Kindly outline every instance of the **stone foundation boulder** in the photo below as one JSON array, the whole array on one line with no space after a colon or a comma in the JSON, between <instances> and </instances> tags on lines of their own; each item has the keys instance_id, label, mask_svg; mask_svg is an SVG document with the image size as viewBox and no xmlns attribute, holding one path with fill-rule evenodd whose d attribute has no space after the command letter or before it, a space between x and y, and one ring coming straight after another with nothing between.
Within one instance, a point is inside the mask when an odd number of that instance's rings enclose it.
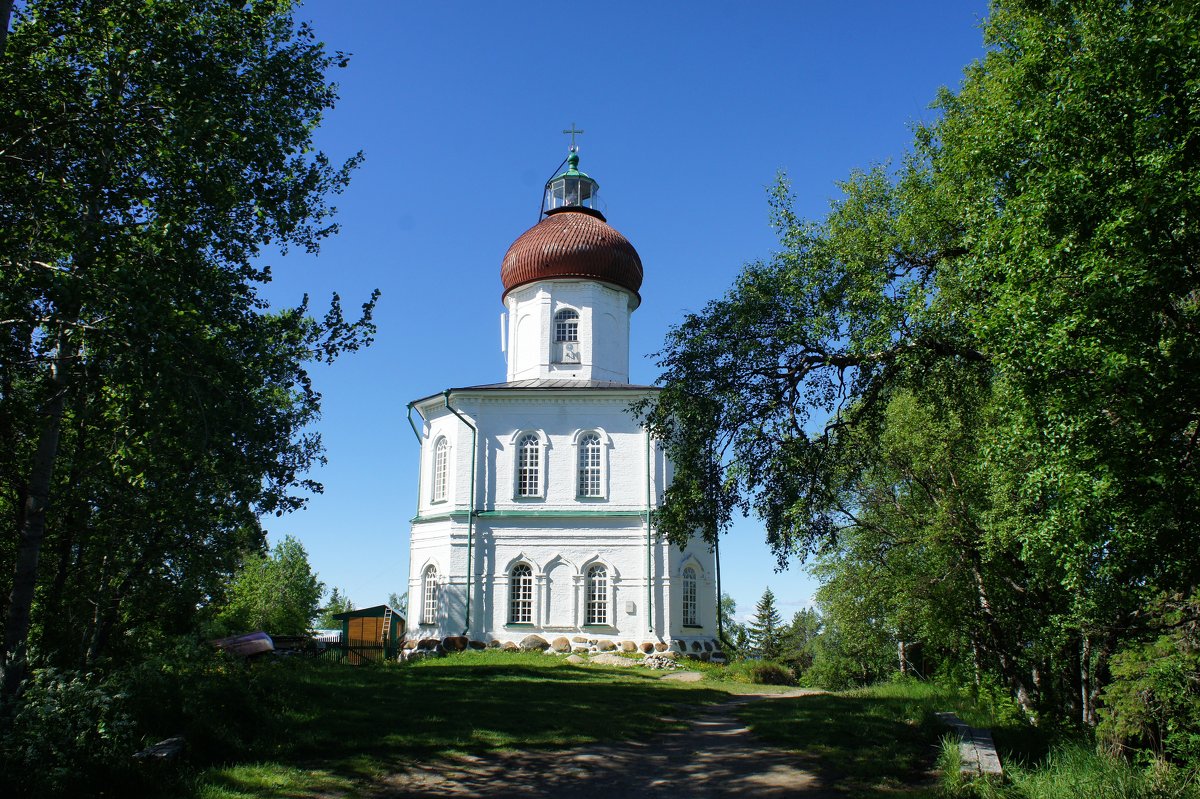
<instances>
[{"instance_id":1,"label":"stone foundation boulder","mask_svg":"<svg viewBox=\"0 0 1200 799\"><path fill-rule=\"evenodd\" d=\"M456 653L464 651L468 648L469 640L466 636L449 636L442 639L442 646L448 652Z\"/></svg>"},{"instance_id":2,"label":"stone foundation boulder","mask_svg":"<svg viewBox=\"0 0 1200 799\"><path fill-rule=\"evenodd\" d=\"M620 645L621 651L628 653L633 653L639 650L637 646L634 642L626 640L628 641L622 641Z\"/></svg>"},{"instance_id":3,"label":"stone foundation boulder","mask_svg":"<svg viewBox=\"0 0 1200 799\"><path fill-rule=\"evenodd\" d=\"M715 650L711 655L711 662L716 663L724 664L728 662L726 656L724 652L720 650Z\"/></svg>"},{"instance_id":4,"label":"stone foundation boulder","mask_svg":"<svg viewBox=\"0 0 1200 799\"><path fill-rule=\"evenodd\" d=\"M481 641L477 640L471 640L468 645L470 649L475 650L481 650L485 649L488 645Z\"/></svg>"},{"instance_id":5,"label":"stone foundation boulder","mask_svg":"<svg viewBox=\"0 0 1200 799\"><path fill-rule=\"evenodd\" d=\"M571 638L572 642L577 643L581 643L583 644L590 643L589 639L583 636L578 636L578 635Z\"/></svg>"},{"instance_id":6,"label":"stone foundation boulder","mask_svg":"<svg viewBox=\"0 0 1200 799\"><path fill-rule=\"evenodd\" d=\"M596 648L602 652L610 652L616 649L616 644L608 640L603 640L596 643Z\"/></svg>"},{"instance_id":7,"label":"stone foundation boulder","mask_svg":"<svg viewBox=\"0 0 1200 799\"><path fill-rule=\"evenodd\" d=\"M655 651L655 646L653 642L643 642L640 647L641 651L646 654L650 654Z\"/></svg>"},{"instance_id":8,"label":"stone foundation boulder","mask_svg":"<svg viewBox=\"0 0 1200 799\"><path fill-rule=\"evenodd\" d=\"M658 670L671 670L678 669L679 665L673 657L668 657L662 654L652 654L646 656L641 663L648 668Z\"/></svg>"},{"instance_id":9,"label":"stone foundation boulder","mask_svg":"<svg viewBox=\"0 0 1200 799\"><path fill-rule=\"evenodd\" d=\"M419 650L433 650L441 645L441 640L434 638L425 638L419 640L416 648Z\"/></svg>"},{"instance_id":10,"label":"stone foundation boulder","mask_svg":"<svg viewBox=\"0 0 1200 799\"><path fill-rule=\"evenodd\" d=\"M709 641L704 641L703 645L705 652L712 652L714 649L713 644Z\"/></svg>"},{"instance_id":11,"label":"stone foundation boulder","mask_svg":"<svg viewBox=\"0 0 1200 799\"><path fill-rule=\"evenodd\" d=\"M516 643L510 641L502 643L501 647L503 651L519 651L519 648Z\"/></svg>"},{"instance_id":12,"label":"stone foundation boulder","mask_svg":"<svg viewBox=\"0 0 1200 799\"><path fill-rule=\"evenodd\" d=\"M586 654L591 650L587 647L583 646L575 646L572 651L576 654Z\"/></svg>"},{"instance_id":13,"label":"stone foundation boulder","mask_svg":"<svg viewBox=\"0 0 1200 799\"><path fill-rule=\"evenodd\" d=\"M523 651L536 651L543 652L551 646L544 638L535 634L532 634L525 637L520 643L519 648Z\"/></svg>"},{"instance_id":14,"label":"stone foundation boulder","mask_svg":"<svg viewBox=\"0 0 1200 799\"><path fill-rule=\"evenodd\" d=\"M659 653L666 652L669 648L669 644L662 642L658 642L653 645L654 650Z\"/></svg>"},{"instance_id":15,"label":"stone foundation boulder","mask_svg":"<svg viewBox=\"0 0 1200 799\"><path fill-rule=\"evenodd\" d=\"M502 646L502 642L498 639L491 639L487 645L490 648L499 648Z\"/></svg>"},{"instance_id":16,"label":"stone foundation boulder","mask_svg":"<svg viewBox=\"0 0 1200 799\"><path fill-rule=\"evenodd\" d=\"M555 652L564 653L571 651L571 642L565 637L560 636L551 643L551 646Z\"/></svg>"},{"instance_id":17,"label":"stone foundation boulder","mask_svg":"<svg viewBox=\"0 0 1200 799\"><path fill-rule=\"evenodd\" d=\"M571 654L564 660L567 662L573 664L580 664L588 662L585 658L577 654Z\"/></svg>"},{"instance_id":18,"label":"stone foundation boulder","mask_svg":"<svg viewBox=\"0 0 1200 799\"><path fill-rule=\"evenodd\" d=\"M698 652L702 651L702 647L701 643L697 641L693 641L691 645L691 650L694 652Z\"/></svg>"},{"instance_id":19,"label":"stone foundation boulder","mask_svg":"<svg viewBox=\"0 0 1200 799\"><path fill-rule=\"evenodd\" d=\"M412 650L417 648L417 641L412 639L403 641L402 649L407 650Z\"/></svg>"}]
</instances>

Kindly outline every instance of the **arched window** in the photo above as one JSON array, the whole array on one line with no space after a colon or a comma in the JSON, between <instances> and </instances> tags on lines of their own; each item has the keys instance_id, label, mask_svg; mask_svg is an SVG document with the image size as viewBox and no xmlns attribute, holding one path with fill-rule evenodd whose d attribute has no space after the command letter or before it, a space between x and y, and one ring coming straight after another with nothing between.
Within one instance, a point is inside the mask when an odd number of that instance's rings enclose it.
<instances>
[{"instance_id":1,"label":"arched window","mask_svg":"<svg viewBox=\"0 0 1200 799\"><path fill-rule=\"evenodd\" d=\"M561 363L580 363L580 354L578 330L579 326L579 313L572 309L565 309L558 312L554 318L555 323L554 338L555 356L553 361Z\"/></svg>"},{"instance_id":2,"label":"arched window","mask_svg":"<svg viewBox=\"0 0 1200 799\"><path fill-rule=\"evenodd\" d=\"M527 564L522 563L515 566L510 573L510 606L509 623L532 623L533 591L533 580L531 567Z\"/></svg>"},{"instance_id":3,"label":"arched window","mask_svg":"<svg viewBox=\"0 0 1200 799\"><path fill-rule=\"evenodd\" d=\"M421 624L436 624L438 607L438 574L435 566L430 565L424 571L422 584L423 600Z\"/></svg>"},{"instance_id":4,"label":"arched window","mask_svg":"<svg viewBox=\"0 0 1200 799\"><path fill-rule=\"evenodd\" d=\"M555 342L574 342L578 341L578 324L579 316L578 312L572 309L565 309L558 312L555 316Z\"/></svg>"},{"instance_id":5,"label":"arched window","mask_svg":"<svg viewBox=\"0 0 1200 799\"><path fill-rule=\"evenodd\" d=\"M598 564L592 566L587 573L586 589L587 593L585 619L585 624L592 625L605 625L609 624L608 580L606 567Z\"/></svg>"},{"instance_id":6,"label":"arched window","mask_svg":"<svg viewBox=\"0 0 1200 799\"><path fill-rule=\"evenodd\" d=\"M541 492L540 472L541 450L541 443L537 434L531 433L522 437L518 445L517 495L525 497L540 496Z\"/></svg>"},{"instance_id":7,"label":"arched window","mask_svg":"<svg viewBox=\"0 0 1200 799\"><path fill-rule=\"evenodd\" d=\"M443 437L438 440L435 446L433 464L433 490L432 501L439 502L447 499L448 444L447 440Z\"/></svg>"},{"instance_id":8,"label":"arched window","mask_svg":"<svg viewBox=\"0 0 1200 799\"><path fill-rule=\"evenodd\" d=\"M578 469L578 496L583 497L599 497L603 495L602 484L601 458L602 454L600 437L595 433L588 433L580 438L578 449L579 460Z\"/></svg>"},{"instance_id":9,"label":"arched window","mask_svg":"<svg viewBox=\"0 0 1200 799\"><path fill-rule=\"evenodd\" d=\"M697 619L697 581L696 572L693 567L689 566L683 570L682 579L682 621L685 626L698 626Z\"/></svg>"}]
</instances>

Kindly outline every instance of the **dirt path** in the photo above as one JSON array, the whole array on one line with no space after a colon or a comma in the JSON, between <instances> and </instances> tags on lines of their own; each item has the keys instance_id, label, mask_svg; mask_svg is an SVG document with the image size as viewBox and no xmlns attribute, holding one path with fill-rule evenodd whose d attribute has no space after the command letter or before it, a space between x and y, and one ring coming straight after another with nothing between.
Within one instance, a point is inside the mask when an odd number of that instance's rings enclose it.
<instances>
[{"instance_id":1,"label":"dirt path","mask_svg":"<svg viewBox=\"0 0 1200 799\"><path fill-rule=\"evenodd\" d=\"M753 701L801 701L808 691L798 690L786 693L742 695L703 711L682 730L664 733L648 741L605 744L551 752L529 751L480 757L460 757L412 767L383 781L374 797L448 796L453 797L592 797L644 799L691 797L718 797L742 795L756 799L801 796L805 799L825 799L836 795L822 788L816 775L802 768L798 759L755 738L736 718L738 707Z\"/></svg>"}]
</instances>

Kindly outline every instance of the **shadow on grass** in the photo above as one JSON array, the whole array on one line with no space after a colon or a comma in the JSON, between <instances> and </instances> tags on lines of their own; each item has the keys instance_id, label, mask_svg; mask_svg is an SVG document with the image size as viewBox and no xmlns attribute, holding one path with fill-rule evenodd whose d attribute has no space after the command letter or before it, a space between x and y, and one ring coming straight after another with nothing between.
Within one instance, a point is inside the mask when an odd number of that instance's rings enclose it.
<instances>
[{"instance_id":1,"label":"shadow on grass","mask_svg":"<svg viewBox=\"0 0 1200 799\"><path fill-rule=\"evenodd\" d=\"M664 717L683 718L702 706L728 698L725 692L658 680L659 675L573 666L547 656L483 653L415 664L353 667L319 663L290 664L269 678L285 711L276 730L257 751L246 753L245 763L258 762L256 766L234 764L207 772L204 783L218 789L201 792L212 796L313 795L346 789L348 782L375 778L412 762L454 754L476 755L505 750L572 747L593 742L644 738L681 724L664 721Z\"/></svg>"},{"instance_id":2,"label":"shadow on grass","mask_svg":"<svg viewBox=\"0 0 1200 799\"><path fill-rule=\"evenodd\" d=\"M788 700L756 703L744 707L739 716L760 738L790 750L818 776L819 787L834 793L867 799L879 797L932 797L937 794L930 773L937 755L936 746L942 731L926 702L905 698L852 693L813 695Z\"/></svg>"}]
</instances>

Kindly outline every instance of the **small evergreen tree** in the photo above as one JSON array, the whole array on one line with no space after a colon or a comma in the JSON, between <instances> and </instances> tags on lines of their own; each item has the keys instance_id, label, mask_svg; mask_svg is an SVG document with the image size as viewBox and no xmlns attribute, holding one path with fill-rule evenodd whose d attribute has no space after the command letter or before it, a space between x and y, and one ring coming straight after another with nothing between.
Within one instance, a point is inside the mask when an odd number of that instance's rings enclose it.
<instances>
[{"instance_id":1,"label":"small evergreen tree","mask_svg":"<svg viewBox=\"0 0 1200 799\"><path fill-rule=\"evenodd\" d=\"M783 625L782 618L775 604L774 594L768 586L756 607L755 618L749 625L748 634L752 650L764 659L771 660L778 659L781 653Z\"/></svg>"},{"instance_id":2,"label":"small evergreen tree","mask_svg":"<svg viewBox=\"0 0 1200 799\"><path fill-rule=\"evenodd\" d=\"M320 610L320 614L316 622L316 627L327 629L340 627L340 620L334 619L334 615L354 610L356 606L352 600L336 586L332 590L327 604Z\"/></svg>"}]
</instances>

